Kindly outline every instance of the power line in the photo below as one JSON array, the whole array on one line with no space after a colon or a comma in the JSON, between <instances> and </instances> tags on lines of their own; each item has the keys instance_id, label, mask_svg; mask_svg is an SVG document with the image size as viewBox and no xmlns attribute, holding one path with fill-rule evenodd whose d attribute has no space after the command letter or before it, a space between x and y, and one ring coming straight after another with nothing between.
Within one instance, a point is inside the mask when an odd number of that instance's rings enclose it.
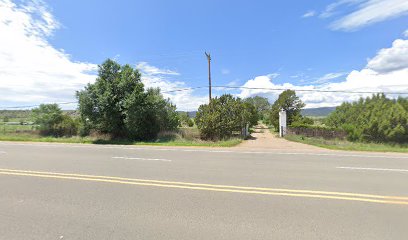
<instances>
[{"instance_id":1,"label":"power line","mask_svg":"<svg viewBox=\"0 0 408 240\"><path fill-rule=\"evenodd\" d=\"M408 95L408 92L397 92L375 91L358 91L336 90L332 90L310 89L301 89L279 88L267 88L255 87L233 86L212 86L212 88L236 89L258 90L279 91L284 91L289 89L294 91L301 92L310 92L333 93L337 93L360 94L381 94L404 95ZM198 87L177 88L166 91L160 93L172 93L176 92L189 91L199 89L208 88L208 86L196 86ZM31 108L40 106L41 104L35 105L17 106L7 107L3 107L0 109L14 109ZM65 105L72 104L76 104L79 102L75 101L76 102L56 102L50 104L53 104ZM42 103L45 104L49 104L51 103Z\"/></svg>"},{"instance_id":2,"label":"power line","mask_svg":"<svg viewBox=\"0 0 408 240\"><path fill-rule=\"evenodd\" d=\"M294 91L301 92L313 92L334 93L342 93L363 94L380 94L382 93L387 94L404 95L408 95L408 92L396 92L376 91L357 91L337 90L331 90L311 89L301 89L281 88L270 88L252 87L236 86L238 87L232 86L213 86L213 88L220 88L235 89L239 89L260 90L281 91L289 90L289 89Z\"/></svg>"},{"instance_id":3,"label":"power line","mask_svg":"<svg viewBox=\"0 0 408 240\"><path fill-rule=\"evenodd\" d=\"M38 104L36 105L30 105L22 106L6 107L1 108L3 109L13 109L30 108L37 107L41 105L42 104ZM56 104L60 105L75 104L79 102L76 101L74 102L62 102L46 103L42 103L45 104Z\"/></svg>"}]
</instances>

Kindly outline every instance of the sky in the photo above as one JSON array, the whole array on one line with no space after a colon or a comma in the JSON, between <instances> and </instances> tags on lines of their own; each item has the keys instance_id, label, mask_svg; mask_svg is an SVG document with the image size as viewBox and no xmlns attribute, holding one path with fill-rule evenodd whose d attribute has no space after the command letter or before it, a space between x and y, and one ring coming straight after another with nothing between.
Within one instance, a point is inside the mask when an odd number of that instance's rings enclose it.
<instances>
[{"instance_id":1,"label":"sky","mask_svg":"<svg viewBox=\"0 0 408 240\"><path fill-rule=\"evenodd\" d=\"M208 102L208 88L164 93L176 89L208 86L207 60L203 52L210 52L212 57L212 78L214 86L309 90L408 92L408 0L334 0L297 1L241 0L148 0L84 1L0 0L0 109L36 105L42 103L71 103L61 105L66 109L75 109L75 92L94 82L97 76L97 66L109 57L123 64L130 64L140 70L145 87L161 87L164 96L171 99L178 109L191 111ZM345 101L353 101L368 94L344 93L298 92L307 108L339 105ZM275 100L281 91L262 89L235 89L213 88L213 96L229 93L242 98L260 95ZM391 93L390 98L399 96Z\"/></svg>"}]
</instances>

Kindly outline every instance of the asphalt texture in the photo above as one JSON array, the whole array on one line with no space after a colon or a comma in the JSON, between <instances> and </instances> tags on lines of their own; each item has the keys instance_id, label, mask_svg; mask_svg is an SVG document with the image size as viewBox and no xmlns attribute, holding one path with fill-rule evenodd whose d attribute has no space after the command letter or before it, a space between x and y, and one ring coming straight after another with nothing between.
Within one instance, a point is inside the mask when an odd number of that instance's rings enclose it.
<instances>
[{"instance_id":1,"label":"asphalt texture","mask_svg":"<svg viewBox=\"0 0 408 240\"><path fill-rule=\"evenodd\" d=\"M141 147L127 146L24 143L0 142L0 239L239 239L408 239L408 154L368 153L354 153L324 150L309 152L296 151L262 150L251 151L242 149Z\"/></svg>"}]
</instances>

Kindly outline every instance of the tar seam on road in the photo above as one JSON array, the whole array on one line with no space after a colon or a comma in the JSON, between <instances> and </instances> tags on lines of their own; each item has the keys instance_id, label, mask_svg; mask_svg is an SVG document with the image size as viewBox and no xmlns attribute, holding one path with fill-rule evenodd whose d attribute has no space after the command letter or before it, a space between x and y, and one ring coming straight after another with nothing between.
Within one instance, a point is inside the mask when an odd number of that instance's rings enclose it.
<instances>
[{"instance_id":1,"label":"tar seam on road","mask_svg":"<svg viewBox=\"0 0 408 240\"><path fill-rule=\"evenodd\" d=\"M148 186L185 189L221 192L240 193L249 194L282 196L293 197L314 198L325 199L342 200L387 204L408 205L408 197L388 196L366 194L320 191L302 190L287 189L265 188L218 185L193 183L166 181L141 179L137 179L117 177L90 175L47 172L7 169L0 169L0 175L24 176L41 178L75 180L99 182L122 184Z\"/></svg>"}]
</instances>

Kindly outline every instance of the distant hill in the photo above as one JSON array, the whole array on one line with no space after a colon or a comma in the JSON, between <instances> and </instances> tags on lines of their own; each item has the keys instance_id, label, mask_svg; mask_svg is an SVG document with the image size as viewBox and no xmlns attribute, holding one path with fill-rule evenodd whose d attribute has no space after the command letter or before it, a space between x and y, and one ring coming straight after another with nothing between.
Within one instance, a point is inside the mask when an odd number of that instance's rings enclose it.
<instances>
[{"instance_id":1,"label":"distant hill","mask_svg":"<svg viewBox=\"0 0 408 240\"><path fill-rule=\"evenodd\" d=\"M337 108L335 107L321 107L319 108L313 108L303 109L302 111L302 115L307 116L327 116Z\"/></svg>"},{"instance_id":2,"label":"distant hill","mask_svg":"<svg viewBox=\"0 0 408 240\"><path fill-rule=\"evenodd\" d=\"M187 113L190 118L195 118L197 111L177 111L181 113L183 112Z\"/></svg>"}]
</instances>

